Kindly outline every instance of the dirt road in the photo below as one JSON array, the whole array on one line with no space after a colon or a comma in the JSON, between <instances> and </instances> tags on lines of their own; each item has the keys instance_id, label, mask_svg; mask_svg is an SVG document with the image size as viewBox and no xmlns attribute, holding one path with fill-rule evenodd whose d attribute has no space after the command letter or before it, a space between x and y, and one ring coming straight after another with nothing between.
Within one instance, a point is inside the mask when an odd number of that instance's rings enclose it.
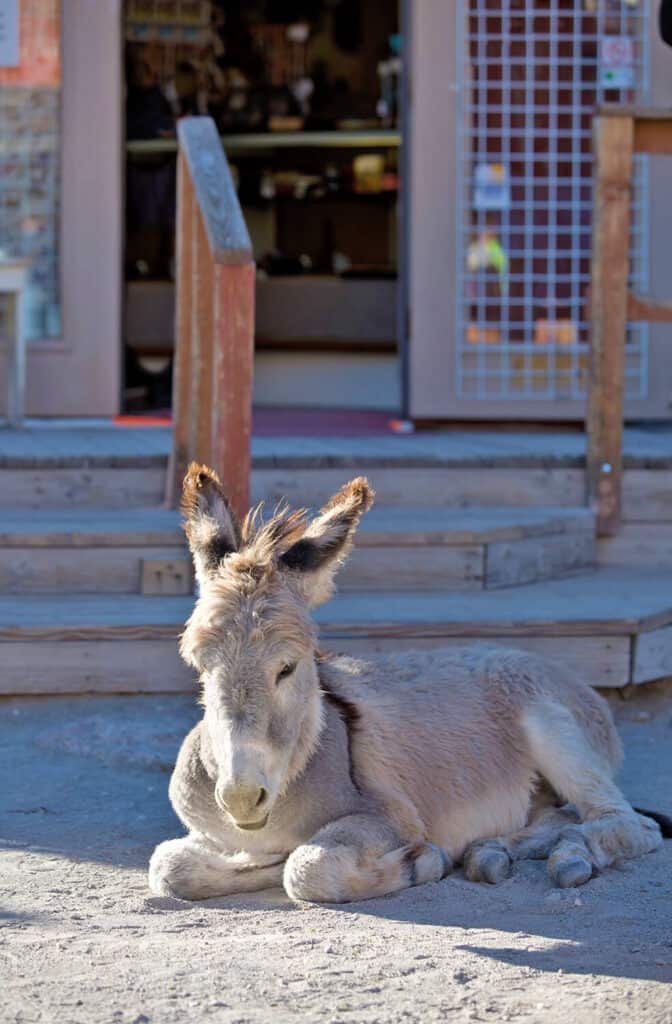
<instances>
[{"instance_id":1,"label":"dirt road","mask_svg":"<svg viewBox=\"0 0 672 1024\"><path fill-rule=\"evenodd\" d=\"M192 701L182 697L80 698L0 701L0 1021L122 1024L327 1022L333 1024L424 1024L441 1021L519 1021L555 1024L672 1024L672 841L656 854L605 873L580 890L551 890L542 863L518 864L513 877L496 889L469 883L460 875L383 899L341 907L292 905L280 891L192 904L149 896L145 880L146 862L156 842L180 833L167 801L168 772L182 736L197 714ZM627 753L621 781L633 802L672 813L672 688L660 686L614 704Z\"/></svg>"}]
</instances>

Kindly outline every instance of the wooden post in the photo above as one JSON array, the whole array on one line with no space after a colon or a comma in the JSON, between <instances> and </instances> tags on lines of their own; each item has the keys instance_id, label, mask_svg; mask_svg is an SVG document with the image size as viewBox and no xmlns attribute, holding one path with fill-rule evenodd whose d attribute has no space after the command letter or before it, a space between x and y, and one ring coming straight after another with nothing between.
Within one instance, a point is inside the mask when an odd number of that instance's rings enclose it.
<instances>
[{"instance_id":1,"label":"wooden post","mask_svg":"<svg viewBox=\"0 0 672 1024\"><path fill-rule=\"evenodd\" d=\"M172 408L173 420L173 443L169 464L166 485L166 505L172 508L178 504L181 491L181 486L192 451L191 434L192 402L191 379L192 347L193 251L194 224L196 211L193 188L184 153L180 152L178 156L177 187L175 348L174 354Z\"/></svg>"},{"instance_id":2,"label":"wooden post","mask_svg":"<svg viewBox=\"0 0 672 1024\"><path fill-rule=\"evenodd\" d=\"M252 387L254 342L254 301L255 267L253 263L240 266L216 266L215 298L214 398L212 412L212 463L222 479L234 508L241 517L249 508L250 452L251 434L251 401L246 397L251 395Z\"/></svg>"},{"instance_id":3,"label":"wooden post","mask_svg":"<svg viewBox=\"0 0 672 1024\"><path fill-rule=\"evenodd\" d=\"M214 394L213 375L214 330L215 324L214 301L214 277L215 269L209 249L206 231L201 213L197 210L194 237L192 291L192 445L192 458L209 466L212 460L212 438L211 425Z\"/></svg>"},{"instance_id":4,"label":"wooden post","mask_svg":"<svg viewBox=\"0 0 672 1024\"><path fill-rule=\"evenodd\" d=\"M188 462L193 459L213 465L220 475L237 512L247 512L249 491L255 269L249 236L214 122L209 118L184 118L178 125L179 148L176 268L177 290L176 321L176 348L174 368L174 441L166 488L166 502L171 508L178 504L182 481Z\"/></svg>"},{"instance_id":5,"label":"wooden post","mask_svg":"<svg viewBox=\"0 0 672 1024\"><path fill-rule=\"evenodd\" d=\"M587 420L588 445L587 458L588 504L596 510L599 535L607 536L616 533L620 522L624 375L628 293L627 292L633 140L633 119L626 116L598 116L594 119L595 183L592 238L590 367Z\"/></svg>"}]
</instances>

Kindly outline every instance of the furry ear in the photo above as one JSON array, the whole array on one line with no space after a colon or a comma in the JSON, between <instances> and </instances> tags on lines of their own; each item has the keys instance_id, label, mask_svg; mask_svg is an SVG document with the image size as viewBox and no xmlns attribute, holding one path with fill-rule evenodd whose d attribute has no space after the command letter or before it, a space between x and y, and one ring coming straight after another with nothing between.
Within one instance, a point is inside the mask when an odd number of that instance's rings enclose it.
<instances>
[{"instance_id":1,"label":"furry ear","mask_svg":"<svg viewBox=\"0 0 672 1024\"><path fill-rule=\"evenodd\" d=\"M371 507L374 497L374 492L364 476L351 481L332 497L295 543L279 557L279 565L286 570L290 571L303 597L310 606L316 606L327 600L333 591L333 582L336 571L349 553L357 526L362 515Z\"/></svg>"},{"instance_id":2,"label":"furry ear","mask_svg":"<svg viewBox=\"0 0 672 1024\"><path fill-rule=\"evenodd\" d=\"M216 572L222 559L239 549L240 533L236 517L226 497L219 477L212 469L194 462L190 465L184 480L181 507L185 520L184 526L193 558L198 581L202 585Z\"/></svg>"}]
</instances>

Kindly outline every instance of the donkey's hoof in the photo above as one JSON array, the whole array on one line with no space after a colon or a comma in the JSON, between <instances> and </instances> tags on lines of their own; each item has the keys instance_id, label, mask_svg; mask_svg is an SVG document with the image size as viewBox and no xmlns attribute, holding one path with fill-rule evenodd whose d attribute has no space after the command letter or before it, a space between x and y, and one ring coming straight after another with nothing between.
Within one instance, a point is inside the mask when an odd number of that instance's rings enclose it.
<instances>
[{"instance_id":1,"label":"donkey's hoof","mask_svg":"<svg viewBox=\"0 0 672 1024\"><path fill-rule=\"evenodd\" d=\"M500 883L510 876L511 869L511 859L507 851L501 846L497 844L486 844L472 847L465 857L464 863L466 876L470 881L479 882L495 885Z\"/></svg>"},{"instance_id":2,"label":"donkey's hoof","mask_svg":"<svg viewBox=\"0 0 672 1024\"><path fill-rule=\"evenodd\" d=\"M551 876L554 885L559 888L567 888L576 887L584 884L592 878L593 870L593 866L589 861L582 857L577 856L565 861L560 861L554 864Z\"/></svg>"},{"instance_id":3,"label":"donkey's hoof","mask_svg":"<svg viewBox=\"0 0 672 1024\"><path fill-rule=\"evenodd\" d=\"M410 884L414 885L441 880L451 872L453 867L452 861L447 852L434 843L427 843L412 848L406 853L406 858L409 868L409 876Z\"/></svg>"}]
</instances>

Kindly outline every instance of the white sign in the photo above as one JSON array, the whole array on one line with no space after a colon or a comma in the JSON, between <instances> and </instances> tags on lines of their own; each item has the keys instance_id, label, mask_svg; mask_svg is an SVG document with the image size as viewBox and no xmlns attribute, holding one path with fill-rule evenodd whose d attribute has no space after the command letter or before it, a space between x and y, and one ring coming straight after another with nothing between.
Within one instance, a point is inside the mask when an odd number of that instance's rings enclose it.
<instances>
[{"instance_id":1,"label":"white sign","mask_svg":"<svg viewBox=\"0 0 672 1024\"><path fill-rule=\"evenodd\" d=\"M600 57L599 62L601 87L607 89L632 89L635 85L635 57L634 42L631 36L603 36L600 41Z\"/></svg>"},{"instance_id":2,"label":"white sign","mask_svg":"<svg viewBox=\"0 0 672 1024\"><path fill-rule=\"evenodd\" d=\"M479 211L501 211L510 209L510 194L508 170L504 164L488 164L482 163L476 165L474 169L474 210Z\"/></svg>"},{"instance_id":3,"label":"white sign","mask_svg":"<svg viewBox=\"0 0 672 1024\"><path fill-rule=\"evenodd\" d=\"M20 62L19 37L19 0L0 0L0 67L17 67Z\"/></svg>"}]
</instances>

